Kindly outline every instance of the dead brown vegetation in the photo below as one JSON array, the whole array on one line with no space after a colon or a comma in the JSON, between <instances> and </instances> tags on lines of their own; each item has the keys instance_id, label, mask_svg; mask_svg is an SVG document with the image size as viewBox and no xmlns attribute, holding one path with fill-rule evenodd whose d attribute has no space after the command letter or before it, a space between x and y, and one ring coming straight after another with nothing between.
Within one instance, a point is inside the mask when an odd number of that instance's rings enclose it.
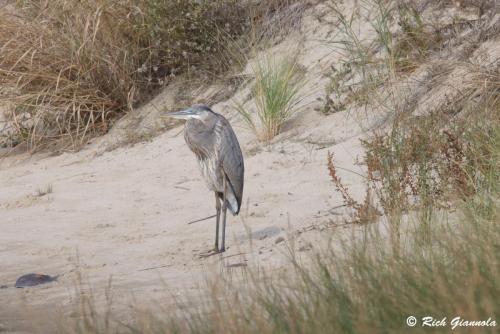
<instances>
[{"instance_id":1,"label":"dead brown vegetation","mask_svg":"<svg viewBox=\"0 0 500 334\"><path fill-rule=\"evenodd\" d=\"M359 202L352 197L347 186L342 181L338 173L333 160L334 156L333 153L329 153L327 159L327 165L330 177L335 186L337 192L341 194L345 206L353 211L352 216L353 222L362 224L375 222L380 215L380 213L374 205L373 200L372 190L369 183L373 181L370 172L369 175L365 197L362 203Z\"/></svg>"},{"instance_id":2,"label":"dead brown vegetation","mask_svg":"<svg viewBox=\"0 0 500 334\"><path fill-rule=\"evenodd\" d=\"M460 98L450 102L427 115L414 115L402 112L397 114L390 132L376 132L372 139L364 142L367 152L366 161L369 171L377 176L373 181L380 182L381 186L378 196L386 214L397 210L404 211L429 206L445 208L449 206L452 200L463 199L475 194L498 167L494 156L498 150L494 147L499 145L498 133L500 125L498 110L500 110L500 66L493 69L474 67L475 75L467 89L463 91Z\"/></svg>"},{"instance_id":3,"label":"dead brown vegetation","mask_svg":"<svg viewBox=\"0 0 500 334\"><path fill-rule=\"evenodd\" d=\"M240 48L245 44L236 42L254 26L261 24L280 9L296 1L286 0L269 1L263 6L256 6L252 1L244 2L232 0L202 1L166 0L145 1L141 0L103 1L90 0L80 1L57 0L53 1L11 1L9 6L0 11L0 103L9 107L7 117L10 125L9 138L2 144L13 146L25 142L32 148L40 147L41 143L63 142L68 148L79 148L92 135L105 133L117 117L146 101L156 92L179 74L194 75L200 81L216 78L234 64L234 50L229 50L230 44Z\"/></svg>"}]
</instances>

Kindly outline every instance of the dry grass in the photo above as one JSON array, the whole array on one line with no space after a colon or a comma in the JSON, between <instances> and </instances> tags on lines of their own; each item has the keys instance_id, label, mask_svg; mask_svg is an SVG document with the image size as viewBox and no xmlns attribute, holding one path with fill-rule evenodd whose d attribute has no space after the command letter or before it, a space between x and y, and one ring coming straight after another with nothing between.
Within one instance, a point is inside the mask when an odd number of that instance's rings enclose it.
<instances>
[{"instance_id":1,"label":"dry grass","mask_svg":"<svg viewBox=\"0 0 500 334\"><path fill-rule=\"evenodd\" d=\"M202 81L217 77L233 65L233 52L227 48L228 41L235 41L278 11L296 1L275 0L258 7L249 2L230 0L207 1L183 0L146 1L140 0L84 0L57 0L44 2L34 1L12 1L10 9L0 11L0 49L2 53L0 60L0 104L12 106L7 116L11 129L4 145L28 144L32 148L40 147L41 143L53 143L59 141L71 148L79 148L90 136L105 133L116 118L148 99L176 76L185 73Z\"/></svg>"}]
</instances>

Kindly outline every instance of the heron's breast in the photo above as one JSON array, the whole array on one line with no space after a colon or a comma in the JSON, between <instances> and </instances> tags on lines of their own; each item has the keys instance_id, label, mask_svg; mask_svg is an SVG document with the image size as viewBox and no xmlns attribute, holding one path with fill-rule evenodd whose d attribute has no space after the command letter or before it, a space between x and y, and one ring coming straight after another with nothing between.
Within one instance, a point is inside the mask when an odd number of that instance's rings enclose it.
<instances>
[{"instance_id":1,"label":"heron's breast","mask_svg":"<svg viewBox=\"0 0 500 334\"><path fill-rule=\"evenodd\" d=\"M206 183L209 189L215 192L223 192L223 181L222 176L215 161L213 161L217 159L198 159L199 165L202 176Z\"/></svg>"}]
</instances>

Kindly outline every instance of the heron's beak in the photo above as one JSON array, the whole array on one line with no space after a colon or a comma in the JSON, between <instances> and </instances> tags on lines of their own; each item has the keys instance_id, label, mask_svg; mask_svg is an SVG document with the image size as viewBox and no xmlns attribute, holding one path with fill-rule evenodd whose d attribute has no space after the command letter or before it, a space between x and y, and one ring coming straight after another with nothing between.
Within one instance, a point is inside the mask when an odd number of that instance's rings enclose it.
<instances>
[{"instance_id":1,"label":"heron's beak","mask_svg":"<svg viewBox=\"0 0 500 334\"><path fill-rule=\"evenodd\" d=\"M186 119L196 118L197 114L196 113L193 109L189 108L181 111L178 111L162 113L162 116L166 117L170 117L178 119L183 119L188 120Z\"/></svg>"}]
</instances>

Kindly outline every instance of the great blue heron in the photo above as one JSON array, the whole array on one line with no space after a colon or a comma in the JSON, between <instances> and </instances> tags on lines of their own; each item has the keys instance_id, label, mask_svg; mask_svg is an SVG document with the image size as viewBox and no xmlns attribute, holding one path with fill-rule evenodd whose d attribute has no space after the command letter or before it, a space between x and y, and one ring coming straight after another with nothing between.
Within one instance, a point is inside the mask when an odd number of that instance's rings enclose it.
<instances>
[{"instance_id":1,"label":"great blue heron","mask_svg":"<svg viewBox=\"0 0 500 334\"><path fill-rule=\"evenodd\" d=\"M205 105L197 105L181 111L164 113L164 116L187 120L184 131L184 137L188 146L195 155L198 161L202 175L209 189L215 192L216 224L215 252L225 252L226 211L228 207L233 215L239 214L241 205L244 181L244 161L237 138L230 124L225 117L213 111ZM219 227L221 212L222 216L221 248L219 250Z\"/></svg>"}]
</instances>

